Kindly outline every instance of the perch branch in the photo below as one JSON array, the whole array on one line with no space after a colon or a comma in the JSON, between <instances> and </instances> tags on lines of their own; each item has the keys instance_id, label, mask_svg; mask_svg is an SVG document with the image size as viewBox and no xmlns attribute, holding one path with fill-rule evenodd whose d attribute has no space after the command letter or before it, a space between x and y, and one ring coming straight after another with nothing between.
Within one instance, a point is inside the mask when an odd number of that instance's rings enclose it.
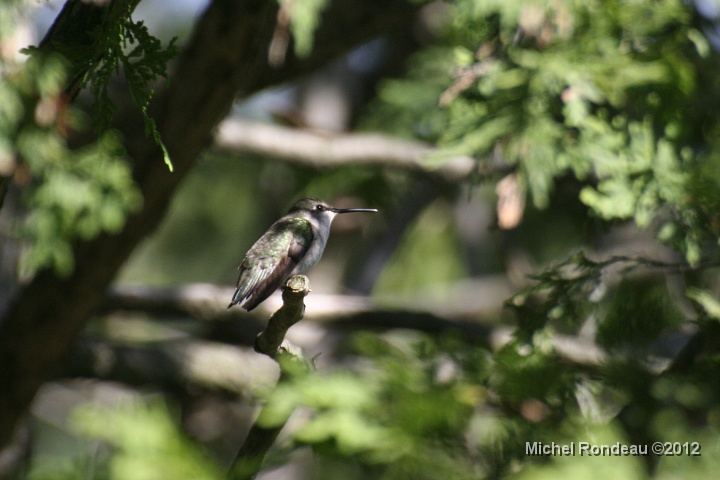
<instances>
[{"instance_id":1,"label":"perch branch","mask_svg":"<svg viewBox=\"0 0 720 480\"><path fill-rule=\"evenodd\" d=\"M306 368L311 368L305 360L300 349L289 344L284 338L288 329L303 318L305 307L303 301L310 291L309 280L305 275L295 275L288 280L282 291L283 306L270 317L267 327L256 337L255 350L278 361L281 371L278 383L285 381L289 374L288 366L300 364ZM263 460L286 422L288 418L274 426L265 426L257 420L252 426L244 443L238 453L230 473L230 478L234 480L242 480L254 478L260 470ZM261 410L259 418L264 414Z\"/></svg>"},{"instance_id":2,"label":"perch branch","mask_svg":"<svg viewBox=\"0 0 720 480\"><path fill-rule=\"evenodd\" d=\"M256 351L276 359L282 350L281 347L288 329L303 318L305 309L303 301L310 291L309 281L307 277L303 275L297 275L290 278L287 282L282 291L283 304L281 308L274 313L270 318L266 328L257 336L254 347ZM286 350L290 351L291 349L283 347Z\"/></svg>"}]
</instances>

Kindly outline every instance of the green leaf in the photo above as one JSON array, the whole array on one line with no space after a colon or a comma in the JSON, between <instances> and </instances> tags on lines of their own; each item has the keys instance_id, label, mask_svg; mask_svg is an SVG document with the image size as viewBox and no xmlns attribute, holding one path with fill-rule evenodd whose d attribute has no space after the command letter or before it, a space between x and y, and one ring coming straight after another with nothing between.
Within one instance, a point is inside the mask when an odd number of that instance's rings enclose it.
<instances>
[{"instance_id":1,"label":"green leaf","mask_svg":"<svg viewBox=\"0 0 720 480\"><path fill-rule=\"evenodd\" d=\"M200 448L189 441L178 428L176 422L162 403L157 402L144 404L138 402L114 408L106 408L88 405L77 408L73 413L70 420L73 429L88 438L102 441L114 447L109 459L109 479L116 480L131 478L141 480L159 480L165 478L190 478L200 480L217 480L225 478L220 469Z\"/></svg>"},{"instance_id":2,"label":"green leaf","mask_svg":"<svg viewBox=\"0 0 720 480\"><path fill-rule=\"evenodd\" d=\"M691 299L701 305L707 314L709 316L717 320L720 320L720 300L710 293L704 290L693 287L687 289L686 295Z\"/></svg>"},{"instance_id":3,"label":"green leaf","mask_svg":"<svg viewBox=\"0 0 720 480\"><path fill-rule=\"evenodd\" d=\"M322 12L328 4L328 0L279 0L283 8L287 9L289 15L292 33L295 41L295 52L300 57L305 57L310 54L312 50L314 34L320 22L320 17Z\"/></svg>"},{"instance_id":4,"label":"green leaf","mask_svg":"<svg viewBox=\"0 0 720 480\"><path fill-rule=\"evenodd\" d=\"M164 160L169 170L173 171L172 162L155 123L149 115L148 109L154 93L150 85L160 77L167 77L167 63L179 53L173 37L165 49L159 40L151 35L142 21L134 22L130 16L131 2L127 2L127 11L121 15L106 16L101 24L91 33L95 43L103 46L103 55L89 60L80 86L89 88L95 98L95 112L93 120L96 131L101 132L109 128L116 108L108 94L108 88L111 77L121 69L125 75L132 98L142 113L146 132L162 150ZM133 49L127 50L129 44L135 45Z\"/></svg>"}]
</instances>

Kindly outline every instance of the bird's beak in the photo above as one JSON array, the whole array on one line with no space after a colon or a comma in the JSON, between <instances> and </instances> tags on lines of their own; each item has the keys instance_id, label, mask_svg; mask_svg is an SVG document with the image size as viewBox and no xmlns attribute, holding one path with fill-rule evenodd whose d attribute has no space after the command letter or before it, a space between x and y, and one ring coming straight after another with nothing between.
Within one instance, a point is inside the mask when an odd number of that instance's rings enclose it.
<instances>
[{"instance_id":1,"label":"bird's beak","mask_svg":"<svg viewBox=\"0 0 720 480\"><path fill-rule=\"evenodd\" d=\"M372 208L347 208L343 209L335 208L331 210L337 214L349 213L360 212L376 212L379 210Z\"/></svg>"}]
</instances>

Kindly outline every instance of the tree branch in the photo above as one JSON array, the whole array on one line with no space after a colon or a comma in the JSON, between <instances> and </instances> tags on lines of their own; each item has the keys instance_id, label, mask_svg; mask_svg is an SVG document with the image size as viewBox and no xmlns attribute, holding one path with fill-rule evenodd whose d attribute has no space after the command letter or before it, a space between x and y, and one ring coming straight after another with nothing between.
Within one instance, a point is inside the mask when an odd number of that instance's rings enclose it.
<instances>
[{"instance_id":1,"label":"tree branch","mask_svg":"<svg viewBox=\"0 0 720 480\"><path fill-rule=\"evenodd\" d=\"M241 395L263 396L273 388L278 378L278 371L276 363L258 355L247 348L201 340L185 339L154 343L150 346L142 345L126 345L96 338L84 337L74 343L67 369L63 372L63 376L119 381L129 385L144 386L150 385L172 391L186 390L190 388Z\"/></svg>"},{"instance_id":2,"label":"tree branch","mask_svg":"<svg viewBox=\"0 0 720 480\"><path fill-rule=\"evenodd\" d=\"M305 360L300 349L291 346L285 339L285 335L288 329L303 318L305 307L303 301L310 291L308 278L302 274L290 278L283 288L283 305L270 318L266 327L257 337L254 350L278 361L281 371L278 383L286 381L291 373L290 365L300 365L305 369L310 369L311 365ZM230 478L234 480L244 480L254 478L260 470L263 461L288 418L274 426L264 426L260 420L263 415L262 411L251 428L245 441L239 451L230 472Z\"/></svg>"},{"instance_id":3,"label":"tree branch","mask_svg":"<svg viewBox=\"0 0 720 480\"><path fill-rule=\"evenodd\" d=\"M433 309L433 304L407 300L392 304L386 302L383 307L372 306L365 297L314 294L306 299L309 306L305 320L319 324L328 329L343 331L409 329L437 335L450 331L459 331L466 341L487 345L496 349L509 342L515 329L507 326L486 324L478 321L478 310L469 310L465 308L451 309L440 306ZM225 310L225 299L232 295L233 288L216 287L209 285L191 285L177 288L115 287L100 312L107 313L119 310L143 311L154 315L187 316L218 325L226 325L229 319L243 319L241 331L235 330L231 333L223 330L222 341L249 344L256 327L250 323L245 312ZM590 341L571 336L557 334L552 339L559 356L570 362L589 366L601 364L607 356L602 349ZM472 292L487 290L491 292L488 297L497 300L497 309L492 305L486 305L485 315L498 314L506 295L498 292L498 286L489 288L488 283L481 288L478 284L457 285L462 297L472 296ZM271 356L281 341L294 318L280 320L284 326L267 327L276 330L279 334L260 334L273 340L263 352ZM269 314L268 308L280 308L271 296L258 308L260 316Z\"/></svg>"},{"instance_id":4,"label":"tree branch","mask_svg":"<svg viewBox=\"0 0 720 480\"><path fill-rule=\"evenodd\" d=\"M368 297L357 295L327 294L315 294L305 299L309 307L307 317L314 321L334 321L340 316L384 311L427 312L439 317L461 319L465 318L480 319L495 317L503 310L505 299L511 296L513 291L506 277L502 275L489 275L484 277L459 281L447 287L448 291L440 296L436 292L423 290L409 294L379 295L372 303ZM210 284L189 284L176 287L153 287L141 285L113 285L98 310L99 314L120 310L136 310L160 316L177 315L193 317L205 321L221 321L252 318L263 319L282 306L279 297L271 296L250 314L236 309L226 310L227 299L235 292L233 287L222 287Z\"/></svg>"},{"instance_id":5,"label":"tree branch","mask_svg":"<svg viewBox=\"0 0 720 480\"><path fill-rule=\"evenodd\" d=\"M466 180L474 174L480 172L479 162L470 156L455 157L444 160L437 166L427 160L433 155L439 155L439 151L431 146L418 141L404 140L376 134L328 134L235 118L221 122L215 138L215 146L222 151L244 152L279 158L298 164L317 168L336 167L351 165L382 166L419 173L450 183Z\"/></svg>"},{"instance_id":6,"label":"tree branch","mask_svg":"<svg viewBox=\"0 0 720 480\"><path fill-rule=\"evenodd\" d=\"M265 329L257 336L254 347L256 351L272 358L276 360L281 351L281 345L289 328L303 318L305 310L305 306L303 301L310 291L309 279L303 275L297 275L290 278L282 290L283 305L271 316ZM287 347L283 350L289 350Z\"/></svg>"}]
</instances>

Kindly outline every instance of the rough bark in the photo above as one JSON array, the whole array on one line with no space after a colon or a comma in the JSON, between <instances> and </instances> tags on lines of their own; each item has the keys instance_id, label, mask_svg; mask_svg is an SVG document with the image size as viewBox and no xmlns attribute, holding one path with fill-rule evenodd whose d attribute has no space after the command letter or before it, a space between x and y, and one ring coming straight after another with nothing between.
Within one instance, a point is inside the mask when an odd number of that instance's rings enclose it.
<instances>
[{"instance_id":1,"label":"rough bark","mask_svg":"<svg viewBox=\"0 0 720 480\"><path fill-rule=\"evenodd\" d=\"M289 52L284 66L274 69L267 63L268 49L274 29L278 3L273 1L247 0L215 0L202 16L188 45L177 62L167 90L161 92L153 109L159 130L174 164L175 173L168 172L158 148L145 134L139 115L123 118L119 127L126 141L126 147L132 159L135 179L144 197L143 208L128 219L123 231L115 235L104 234L90 241L78 242L74 248L76 267L71 276L60 278L50 271L42 271L20 290L7 310L0 329L0 447L10 442L15 428L41 384L54 375L73 339L103 298L107 286L138 243L156 227L164 215L174 191L200 154L211 142L213 129L229 111L234 99L310 71L343 52L385 31L400 28L411 21L416 7L404 1L337 0L328 8L316 36L314 53L304 59L297 59Z\"/></svg>"}]
</instances>

